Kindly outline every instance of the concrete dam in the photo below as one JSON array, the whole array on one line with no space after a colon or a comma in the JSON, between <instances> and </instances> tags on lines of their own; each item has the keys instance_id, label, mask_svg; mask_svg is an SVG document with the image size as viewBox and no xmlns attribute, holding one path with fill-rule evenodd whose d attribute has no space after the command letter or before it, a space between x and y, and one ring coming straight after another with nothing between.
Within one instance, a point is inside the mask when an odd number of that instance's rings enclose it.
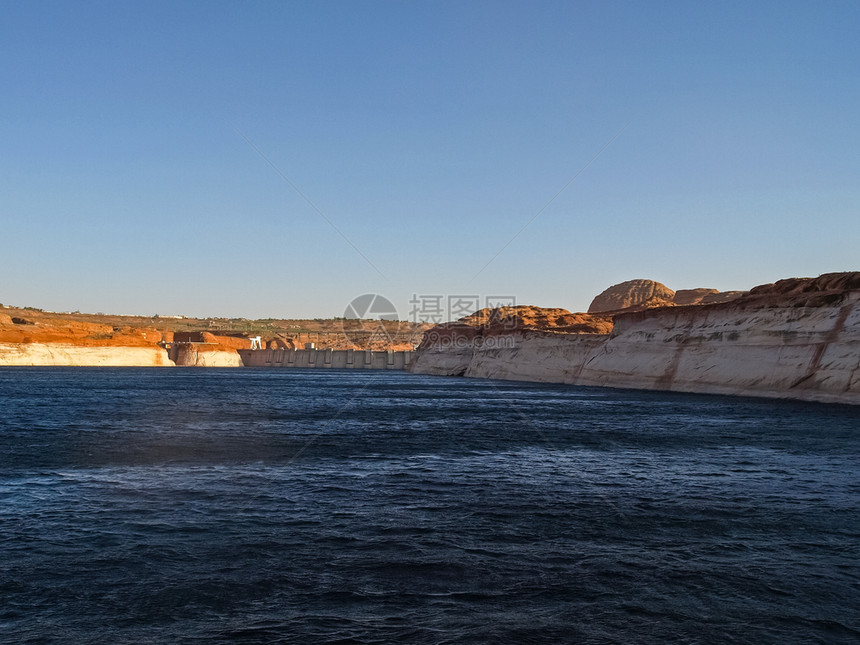
<instances>
[{"instance_id":1,"label":"concrete dam","mask_svg":"<svg viewBox=\"0 0 860 645\"><path fill-rule=\"evenodd\" d=\"M413 351L392 351L313 349L243 349L237 350L245 367L321 368L343 369L406 370L412 361Z\"/></svg>"}]
</instances>

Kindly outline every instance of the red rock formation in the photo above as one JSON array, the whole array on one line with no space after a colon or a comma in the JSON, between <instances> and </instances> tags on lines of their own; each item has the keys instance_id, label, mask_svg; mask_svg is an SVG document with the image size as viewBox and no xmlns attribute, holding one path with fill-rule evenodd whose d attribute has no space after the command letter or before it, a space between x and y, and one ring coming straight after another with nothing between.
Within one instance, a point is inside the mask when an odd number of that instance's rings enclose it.
<instances>
[{"instance_id":1,"label":"red rock formation","mask_svg":"<svg viewBox=\"0 0 860 645\"><path fill-rule=\"evenodd\" d=\"M757 286L750 290L748 296L757 297L769 295L796 295L814 293L834 293L860 289L860 272L841 272L824 274L816 278L792 278L780 280L775 283Z\"/></svg>"},{"instance_id":2,"label":"red rock formation","mask_svg":"<svg viewBox=\"0 0 860 645\"><path fill-rule=\"evenodd\" d=\"M735 300L746 294L746 291L727 291L725 292L718 292L705 295L699 304L705 305L708 304L714 304L728 302Z\"/></svg>"},{"instance_id":3,"label":"red rock formation","mask_svg":"<svg viewBox=\"0 0 860 645\"><path fill-rule=\"evenodd\" d=\"M59 343L82 347L112 346L117 347L154 347L162 339L160 331L150 328L115 327L108 325L35 315L23 319L28 324L14 324L12 316L7 324L5 318L0 321L0 343Z\"/></svg>"},{"instance_id":4,"label":"red rock formation","mask_svg":"<svg viewBox=\"0 0 860 645\"><path fill-rule=\"evenodd\" d=\"M613 315L575 313L559 308L544 308L523 305L512 307L486 308L453 322L440 324L425 333L419 348L425 348L429 346L464 347L476 342L507 334L529 332L575 334L609 334L613 327Z\"/></svg>"},{"instance_id":5,"label":"red rock formation","mask_svg":"<svg viewBox=\"0 0 860 645\"><path fill-rule=\"evenodd\" d=\"M588 313L572 313L566 309L523 306L482 309L457 321L438 325L425 334L420 347L441 343L449 345L455 340L461 345L484 339L511 333L528 331L573 334L608 334L612 332L617 317L634 313L661 315L666 309L681 306L696 306L717 307L735 303L741 307L751 303L757 306L771 301L782 306L790 299L794 306L821 306L832 303L847 292L860 287L860 272L854 273L824 274L818 278L794 278L756 287L749 292L739 291L720 292L715 289L704 288L673 291L660 283L649 280L631 280L609 288L594 299ZM604 307L612 307L605 311L594 312Z\"/></svg>"},{"instance_id":6,"label":"red rock formation","mask_svg":"<svg viewBox=\"0 0 860 645\"><path fill-rule=\"evenodd\" d=\"M717 289L702 288L698 288L696 289L689 289L679 290L675 292L673 302L679 306L685 306L698 304L702 303L704 298L720 293Z\"/></svg>"},{"instance_id":7,"label":"red rock formation","mask_svg":"<svg viewBox=\"0 0 860 645\"><path fill-rule=\"evenodd\" d=\"M734 300L747 293L742 291L719 292L715 289L707 288L685 289L674 292L663 284L650 280L631 280L608 288L594 299L588 310L589 313L608 312L618 313L663 307L711 304Z\"/></svg>"},{"instance_id":8,"label":"red rock formation","mask_svg":"<svg viewBox=\"0 0 860 645\"><path fill-rule=\"evenodd\" d=\"M610 312L628 309L635 307L672 306L675 292L659 282L643 279L637 279L624 282L610 287L594 298L588 309L588 314L595 313Z\"/></svg>"},{"instance_id":9,"label":"red rock formation","mask_svg":"<svg viewBox=\"0 0 860 645\"><path fill-rule=\"evenodd\" d=\"M575 313L559 308L542 308L534 306L523 305L512 307L488 308L480 310L451 324L485 328L493 332L512 330L529 330L552 331L575 333L609 333L612 328L612 317L608 315L599 315Z\"/></svg>"}]
</instances>

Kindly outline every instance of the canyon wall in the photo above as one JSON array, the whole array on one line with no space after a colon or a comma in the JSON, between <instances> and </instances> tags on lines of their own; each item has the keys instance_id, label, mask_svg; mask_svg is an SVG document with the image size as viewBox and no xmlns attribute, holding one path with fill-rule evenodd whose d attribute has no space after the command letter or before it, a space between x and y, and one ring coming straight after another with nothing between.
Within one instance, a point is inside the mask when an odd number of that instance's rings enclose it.
<instances>
[{"instance_id":1,"label":"canyon wall","mask_svg":"<svg viewBox=\"0 0 860 645\"><path fill-rule=\"evenodd\" d=\"M0 315L0 366L174 366L239 367L243 365L236 349L250 347L250 341L246 338L214 335L206 331L188 332L176 332L145 327L116 326L77 320L36 312L17 310L18 316Z\"/></svg>"},{"instance_id":2,"label":"canyon wall","mask_svg":"<svg viewBox=\"0 0 860 645\"><path fill-rule=\"evenodd\" d=\"M0 366L126 366L131 367L152 366L243 367L239 352L234 349L217 346L207 346L190 343L174 345L168 350L156 345L150 346L137 346L100 345L82 346L59 343L0 343Z\"/></svg>"},{"instance_id":3,"label":"canyon wall","mask_svg":"<svg viewBox=\"0 0 860 645\"><path fill-rule=\"evenodd\" d=\"M80 346L58 343L28 343L24 344L0 343L0 366L103 366L107 367L120 366L171 366L175 364L169 358L166 350L158 346L146 347L102 346Z\"/></svg>"},{"instance_id":4,"label":"canyon wall","mask_svg":"<svg viewBox=\"0 0 860 645\"><path fill-rule=\"evenodd\" d=\"M201 343L183 343L172 345L168 352L170 359L178 366L217 367L242 367L243 363L237 350L219 345L209 345Z\"/></svg>"},{"instance_id":5,"label":"canyon wall","mask_svg":"<svg viewBox=\"0 0 860 645\"><path fill-rule=\"evenodd\" d=\"M792 279L757 288L734 301L717 304L667 307L617 315L610 334L571 334L548 330L505 330L450 326L428 333L411 366L412 372L639 389L774 397L860 405L860 274L829 274L816 279Z\"/></svg>"}]
</instances>

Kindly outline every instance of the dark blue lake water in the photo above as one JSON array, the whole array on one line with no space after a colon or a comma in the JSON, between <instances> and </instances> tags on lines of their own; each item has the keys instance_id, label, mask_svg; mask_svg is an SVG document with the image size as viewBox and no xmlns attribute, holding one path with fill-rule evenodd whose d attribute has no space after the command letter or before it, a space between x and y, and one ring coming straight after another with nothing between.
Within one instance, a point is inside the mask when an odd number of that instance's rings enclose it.
<instances>
[{"instance_id":1,"label":"dark blue lake water","mask_svg":"<svg viewBox=\"0 0 860 645\"><path fill-rule=\"evenodd\" d=\"M0 368L0 643L860 643L860 408L417 376L402 373L279 370Z\"/></svg>"}]
</instances>

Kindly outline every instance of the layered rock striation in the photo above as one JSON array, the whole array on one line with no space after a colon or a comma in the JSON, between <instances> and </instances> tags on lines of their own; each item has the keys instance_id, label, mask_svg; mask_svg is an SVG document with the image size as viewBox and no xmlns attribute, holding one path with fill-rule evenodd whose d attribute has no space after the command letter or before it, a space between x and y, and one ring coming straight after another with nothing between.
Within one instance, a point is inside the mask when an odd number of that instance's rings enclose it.
<instances>
[{"instance_id":1,"label":"layered rock striation","mask_svg":"<svg viewBox=\"0 0 860 645\"><path fill-rule=\"evenodd\" d=\"M637 279L624 282L610 287L594 298L588 309L588 313L612 312L636 307L661 306L671 305L676 293L661 283L652 280L642 279Z\"/></svg>"},{"instance_id":2,"label":"layered rock striation","mask_svg":"<svg viewBox=\"0 0 860 645\"><path fill-rule=\"evenodd\" d=\"M826 274L814 279L790 279L754 288L748 293L721 303L658 307L611 315L613 326L609 332L595 322L590 329L573 333L560 329L510 325L506 330L490 313L481 314L488 324L476 325L461 321L438 327L427 333L411 366L412 372L626 388L788 398L860 405L860 273Z\"/></svg>"},{"instance_id":3,"label":"layered rock striation","mask_svg":"<svg viewBox=\"0 0 860 645\"><path fill-rule=\"evenodd\" d=\"M745 291L733 291L721 292L715 289L705 288L690 289L674 291L663 284L652 280L636 279L614 285L595 297L588 309L588 313L615 313L626 311L672 306L684 306L702 304L712 304L731 301L745 295Z\"/></svg>"},{"instance_id":4,"label":"layered rock striation","mask_svg":"<svg viewBox=\"0 0 860 645\"><path fill-rule=\"evenodd\" d=\"M83 346L60 343L36 343L18 344L0 342L0 366L90 366L113 367L123 366L162 367L175 365L163 348L156 346L147 347L90 345Z\"/></svg>"},{"instance_id":5,"label":"layered rock striation","mask_svg":"<svg viewBox=\"0 0 860 645\"><path fill-rule=\"evenodd\" d=\"M173 332L144 327L118 326L80 321L21 312L18 316L0 315L0 366L133 366L137 367L198 366L236 367L243 365L237 349L250 347L249 339L214 335L207 332Z\"/></svg>"}]
</instances>

